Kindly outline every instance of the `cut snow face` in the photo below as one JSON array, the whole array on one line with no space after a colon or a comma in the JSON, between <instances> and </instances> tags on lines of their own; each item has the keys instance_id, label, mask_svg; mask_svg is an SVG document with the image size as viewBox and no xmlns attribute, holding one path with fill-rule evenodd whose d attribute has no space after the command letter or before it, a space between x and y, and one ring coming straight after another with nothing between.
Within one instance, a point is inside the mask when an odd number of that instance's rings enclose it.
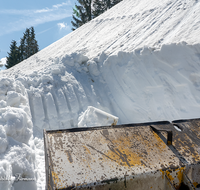
<instances>
[{"instance_id":1,"label":"cut snow face","mask_svg":"<svg viewBox=\"0 0 200 190\"><path fill-rule=\"evenodd\" d=\"M68 128L110 125L118 120L118 124L145 122L151 121L184 119L199 117L200 109L200 41L197 37L200 32L200 16L198 12L200 5L199 1L180 0L176 1L166 0L146 0L138 1L125 0L110 10L21 63L7 70L0 73L0 140L1 144L0 153L0 177L10 177L8 181L0 181L0 189L23 189L26 182L20 183L15 182L15 175L19 173L22 178L36 178L28 185L29 189L45 189L45 173L43 137L42 130L64 129Z\"/></svg>"}]
</instances>

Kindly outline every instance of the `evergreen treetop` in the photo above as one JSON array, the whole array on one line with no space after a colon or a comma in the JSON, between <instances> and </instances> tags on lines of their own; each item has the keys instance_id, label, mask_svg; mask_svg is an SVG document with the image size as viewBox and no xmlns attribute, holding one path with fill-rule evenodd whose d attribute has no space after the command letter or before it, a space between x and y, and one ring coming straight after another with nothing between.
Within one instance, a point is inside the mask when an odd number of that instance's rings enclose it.
<instances>
[{"instance_id":1,"label":"evergreen treetop","mask_svg":"<svg viewBox=\"0 0 200 190\"><path fill-rule=\"evenodd\" d=\"M71 22L73 27L72 30L74 30L86 23L92 19L92 0L78 0L79 5L75 4L75 8L73 10L72 20L73 19Z\"/></svg>"},{"instance_id":2,"label":"evergreen treetop","mask_svg":"<svg viewBox=\"0 0 200 190\"><path fill-rule=\"evenodd\" d=\"M17 44L15 40L12 41L10 47L10 51L8 54L6 65L6 68L9 68L26 59L39 51L39 48L37 42L35 38L35 32L33 27L29 28L27 28L23 36L20 41L20 45L21 46L17 47Z\"/></svg>"},{"instance_id":3,"label":"evergreen treetop","mask_svg":"<svg viewBox=\"0 0 200 190\"><path fill-rule=\"evenodd\" d=\"M10 48L10 53L8 53L8 55L6 63L6 68L9 68L15 65L19 62L19 50L17 46L17 43L14 39L11 43Z\"/></svg>"},{"instance_id":4,"label":"evergreen treetop","mask_svg":"<svg viewBox=\"0 0 200 190\"><path fill-rule=\"evenodd\" d=\"M75 8L73 8L73 12L72 19L71 24L72 22L72 30L74 30L86 23L94 18L98 16L118 3L123 0L77 0L79 4L80 5L75 4Z\"/></svg>"}]
</instances>

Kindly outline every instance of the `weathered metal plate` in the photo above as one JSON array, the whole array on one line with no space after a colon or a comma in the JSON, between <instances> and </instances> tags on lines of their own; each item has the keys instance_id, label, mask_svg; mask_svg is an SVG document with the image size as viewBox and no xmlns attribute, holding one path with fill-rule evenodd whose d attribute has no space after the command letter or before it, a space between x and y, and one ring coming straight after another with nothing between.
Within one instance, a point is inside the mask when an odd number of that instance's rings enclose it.
<instances>
[{"instance_id":1,"label":"weathered metal plate","mask_svg":"<svg viewBox=\"0 0 200 190\"><path fill-rule=\"evenodd\" d=\"M200 119L191 119L193 120L188 120L182 121L184 120L177 121L173 121L173 124L180 128L182 130L180 131L174 131L175 140L174 142L174 146L178 152L179 152L186 162L186 173L190 180L193 184L196 187L200 187Z\"/></svg>"},{"instance_id":2,"label":"weathered metal plate","mask_svg":"<svg viewBox=\"0 0 200 190\"><path fill-rule=\"evenodd\" d=\"M168 146L176 155L185 166L185 172L188 177L192 183L195 187L200 187L200 119L192 119L190 120L180 120L174 121L171 123L167 125L158 125L156 126L162 129L164 128L167 130L171 130L173 134L173 139L172 146ZM164 141L165 143L167 138L167 137L166 133L162 132L162 136L160 136Z\"/></svg>"},{"instance_id":3,"label":"weathered metal plate","mask_svg":"<svg viewBox=\"0 0 200 190\"><path fill-rule=\"evenodd\" d=\"M174 128L173 132L174 136L174 140L173 144L174 146L184 158L187 163L193 164L197 164L200 160L200 120L198 119L194 119L196 120L192 120L182 121L183 120L177 121L176 121L171 122L181 130L182 131L175 130Z\"/></svg>"},{"instance_id":4,"label":"weathered metal plate","mask_svg":"<svg viewBox=\"0 0 200 190\"><path fill-rule=\"evenodd\" d=\"M149 189L170 189L179 188L183 180L183 171L185 171L185 166L180 161L175 152L171 150L150 126L153 125L172 128L170 122L157 122L159 123L139 124L133 124L110 127L90 128L55 131L50 131L44 132L46 147L45 149L47 174L47 182L49 189L84 189L88 188L97 189L134 189Z\"/></svg>"}]
</instances>

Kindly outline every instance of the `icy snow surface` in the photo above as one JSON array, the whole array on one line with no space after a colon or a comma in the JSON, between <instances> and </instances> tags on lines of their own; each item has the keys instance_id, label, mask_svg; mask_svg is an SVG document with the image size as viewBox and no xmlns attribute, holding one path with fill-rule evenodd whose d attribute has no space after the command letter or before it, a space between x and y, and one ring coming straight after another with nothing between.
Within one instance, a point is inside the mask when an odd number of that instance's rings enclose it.
<instances>
[{"instance_id":1,"label":"icy snow surface","mask_svg":"<svg viewBox=\"0 0 200 190\"><path fill-rule=\"evenodd\" d=\"M169 120L200 117L200 13L200 0L125 0L110 10L21 63L12 68L0 73L0 178L9 178L10 180L0 182L0 189L24 190L45 189L44 151L42 130L70 128L114 124L118 119L118 124L132 123L163 120ZM22 181L16 182L16 174L24 178L34 178L37 180L28 182Z\"/></svg>"}]
</instances>

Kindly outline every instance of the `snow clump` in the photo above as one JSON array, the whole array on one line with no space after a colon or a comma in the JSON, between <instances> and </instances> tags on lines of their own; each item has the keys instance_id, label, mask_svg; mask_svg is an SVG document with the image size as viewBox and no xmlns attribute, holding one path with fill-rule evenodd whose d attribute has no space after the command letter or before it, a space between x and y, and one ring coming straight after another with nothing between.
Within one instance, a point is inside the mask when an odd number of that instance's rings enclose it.
<instances>
[{"instance_id":1,"label":"snow clump","mask_svg":"<svg viewBox=\"0 0 200 190\"><path fill-rule=\"evenodd\" d=\"M1 162L0 163L0 178L2 179L0 182L0 189L10 189L15 186L16 182L15 178L18 173L23 178L35 178L34 164L35 160L35 155L33 149L29 143L32 136L32 131L33 125L31 119L30 109L29 108L28 95L24 87L21 82L12 80L14 79L0 78L0 95L1 99L0 104L0 157ZM32 185L33 188L37 186Z\"/></svg>"}]
</instances>

